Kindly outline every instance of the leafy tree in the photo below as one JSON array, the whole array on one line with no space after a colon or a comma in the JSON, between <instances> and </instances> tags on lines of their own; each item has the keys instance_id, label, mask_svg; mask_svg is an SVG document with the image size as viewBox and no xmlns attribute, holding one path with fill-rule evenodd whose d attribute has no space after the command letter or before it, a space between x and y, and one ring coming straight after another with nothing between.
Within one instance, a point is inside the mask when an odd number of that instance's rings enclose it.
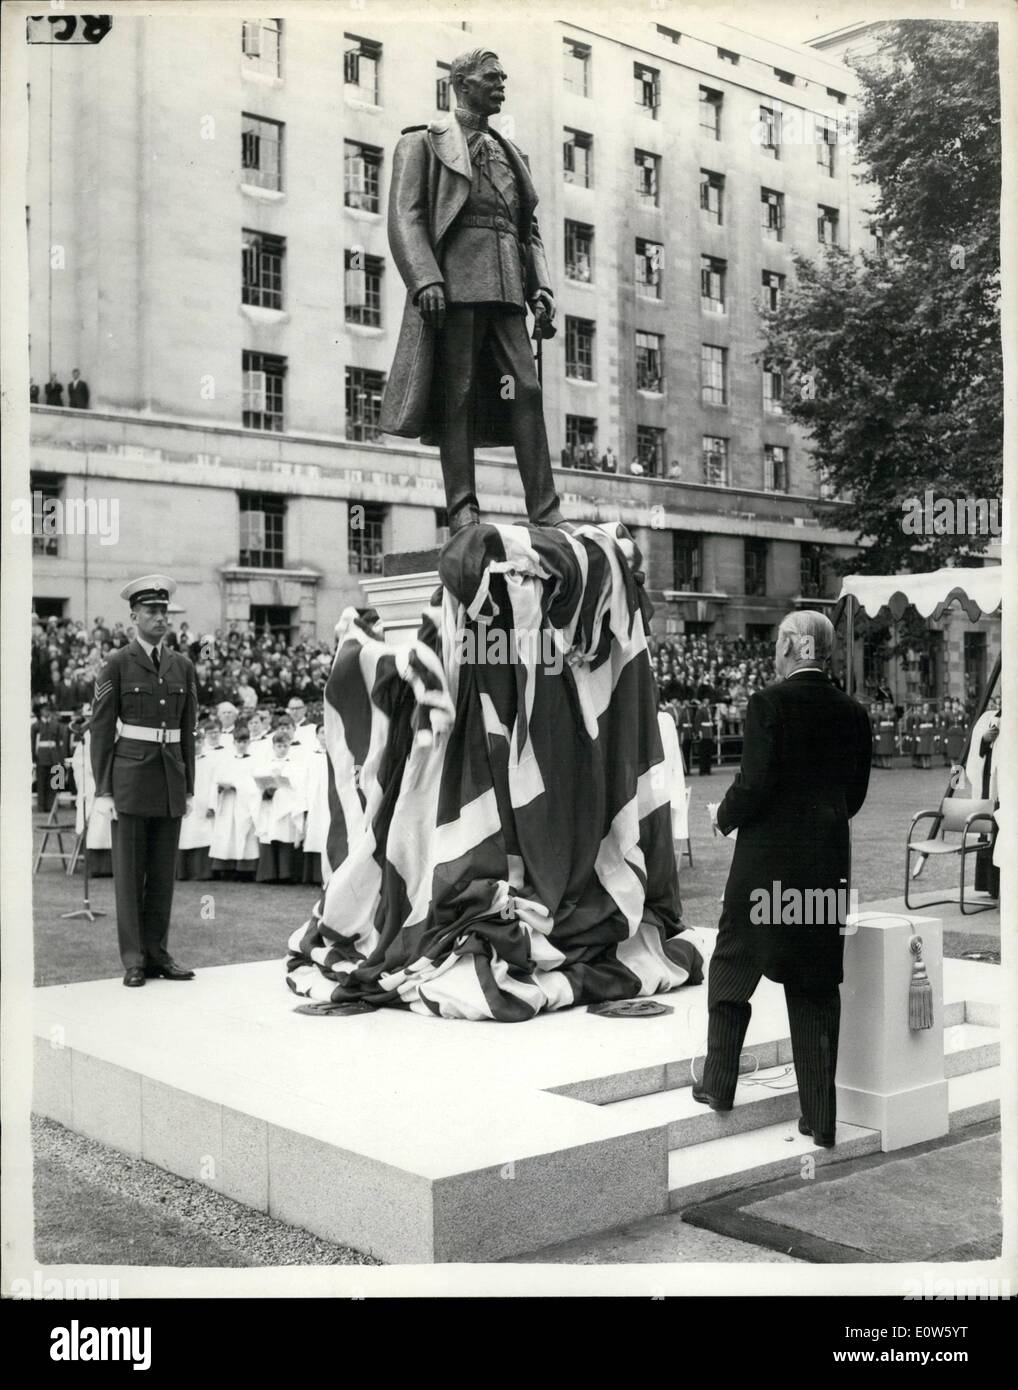
<instances>
[{"instance_id":1,"label":"leafy tree","mask_svg":"<svg viewBox=\"0 0 1018 1390\"><path fill-rule=\"evenodd\" d=\"M902 531L903 503L911 497L998 497L1002 486L1002 371L999 314L1000 123L996 25L906 20L893 27L884 51L860 73L863 97L859 125L860 180L877 186L872 212L884 235L884 252L854 253L832 246L819 260L795 257L796 279L776 311L762 311L764 347L760 357L786 372L786 413L810 432L815 464L835 492L851 499L836 509L818 505L820 515L856 531L866 550L851 562L852 568L875 572L930 569L984 550L989 536L944 534L917 538Z\"/></svg>"}]
</instances>

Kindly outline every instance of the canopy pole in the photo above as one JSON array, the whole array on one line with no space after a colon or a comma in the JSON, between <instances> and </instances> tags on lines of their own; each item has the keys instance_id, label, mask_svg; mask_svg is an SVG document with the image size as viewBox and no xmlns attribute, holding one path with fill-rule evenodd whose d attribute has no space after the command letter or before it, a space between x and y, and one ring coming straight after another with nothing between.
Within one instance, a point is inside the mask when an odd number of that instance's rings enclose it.
<instances>
[{"instance_id":1,"label":"canopy pole","mask_svg":"<svg viewBox=\"0 0 1018 1390\"><path fill-rule=\"evenodd\" d=\"M847 627L846 638L846 673L845 688L848 695L854 695L854 603L853 596L848 593L845 611Z\"/></svg>"}]
</instances>

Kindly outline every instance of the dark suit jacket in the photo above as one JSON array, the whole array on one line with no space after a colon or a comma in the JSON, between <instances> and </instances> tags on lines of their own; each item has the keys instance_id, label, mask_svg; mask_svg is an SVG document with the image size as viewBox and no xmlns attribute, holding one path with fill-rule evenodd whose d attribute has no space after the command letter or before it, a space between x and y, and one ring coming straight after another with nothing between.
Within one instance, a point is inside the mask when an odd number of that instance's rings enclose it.
<instances>
[{"instance_id":1,"label":"dark suit jacket","mask_svg":"<svg viewBox=\"0 0 1018 1390\"><path fill-rule=\"evenodd\" d=\"M88 385L82 378L68 383L68 400L71 407L85 409L89 408L90 395Z\"/></svg>"},{"instance_id":2,"label":"dark suit jacket","mask_svg":"<svg viewBox=\"0 0 1018 1390\"><path fill-rule=\"evenodd\" d=\"M764 889L773 910L775 882L779 896L790 888L803 895L842 890L846 901L850 883L849 819L861 808L867 791L871 760L871 730L865 707L835 687L823 672L804 671L755 693L748 701L741 768L718 810L718 826L725 834L739 830L725 894L721 926L740 933L758 967L767 978L807 990L828 989L842 980L843 937L838 917L821 909L816 896L806 898L816 925L788 925L755 894Z\"/></svg>"},{"instance_id":3,"label":"dark suit jacket","mask_svg":"<svg viewBox=\"0 0 1018 1390\"><path fill-rule=\"evenodd\" d=\"M395 149L388 207L388 235L393 257L408 290L399 338L383 396L380 424L384 432L437 444L436 404L432 399L436 332L424 323L413 300L425 286L445 283L441 267L442 243L471 192L471 165L465 131L453 115L403 133ZM534 214L538 199L524 156L510 140L499 138L516 175L519 198L518 230L524 261L526 295L531 299L541 287L550 291L550 279L541 237ZM512 444L508 412L504 412L491 432L499 437L474 440L477 447Z\"/></svg>"},{"instance_id":4,"label":"dark suit jacket","mask_svg":"<svg viewBox=\"0 0 1018 1390\"><path fill-rule=\"evenodd\" d=\"M187 657L164 648L158 672L141 645L134 640L111 656L95 683L91 729L91 756L97 795L112 795L117 813L141 816L184 816L187 796L194 791L195 733L198 706L194 667ZM179 743L156 743L134 738L116 737L116 719L154 729L180 729Z\"/></svg>"}]
</instances>

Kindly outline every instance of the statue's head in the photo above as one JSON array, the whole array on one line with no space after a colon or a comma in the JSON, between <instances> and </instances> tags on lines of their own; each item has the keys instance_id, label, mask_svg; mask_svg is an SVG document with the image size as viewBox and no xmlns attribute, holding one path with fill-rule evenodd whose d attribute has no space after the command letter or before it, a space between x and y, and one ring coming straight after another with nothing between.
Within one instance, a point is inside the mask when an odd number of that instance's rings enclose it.
<instances>
[{"instance_id":1,"label":"statue's head","mask_svg":"<svg viewBox=\"0 0 1018 1390\"><path fill-rule=\"evenodd\" d=\"M460 105L477 114L488 116L496 114L500 111L505 99L505 86L507 75L502 67L496 54L489 50L477 49L457 56L450 64L450 79Z\"/></svg>"}]
</instances>

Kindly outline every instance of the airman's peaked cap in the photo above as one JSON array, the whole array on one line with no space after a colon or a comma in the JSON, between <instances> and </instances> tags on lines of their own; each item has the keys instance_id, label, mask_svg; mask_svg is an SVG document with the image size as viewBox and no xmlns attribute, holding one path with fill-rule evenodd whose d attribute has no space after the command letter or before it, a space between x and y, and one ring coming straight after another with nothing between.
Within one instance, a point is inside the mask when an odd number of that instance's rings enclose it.
<instances>
[{"instance_id":1,"label":"airman's peaked cap","mask_svg":"<svg viewBox=\"0 0 1018 1390\"><path fill-rule=\"evenodd\" d=\"M132 607L141 604L168 604L168 600L177 588L176 582L164 575L150 574L129 582L120 592L120 598L127 600Z\"/></svg>"}]
</instances>

